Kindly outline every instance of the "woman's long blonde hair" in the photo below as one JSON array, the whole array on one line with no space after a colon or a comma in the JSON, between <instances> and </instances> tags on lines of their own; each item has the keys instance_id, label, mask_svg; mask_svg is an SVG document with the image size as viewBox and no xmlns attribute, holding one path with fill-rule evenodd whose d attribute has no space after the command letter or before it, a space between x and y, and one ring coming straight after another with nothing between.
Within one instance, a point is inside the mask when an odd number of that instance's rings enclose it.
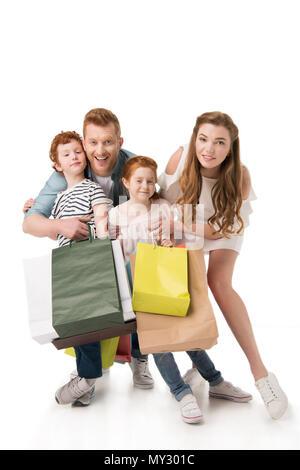
<instances>
[{"instance_id":1,"label":"woman's long blonde hair","mask_svg":"<svg viewBox=\"0 0 300 470\"><path fill-rule=\"evenodd\" d=\"M231 139L231 145L229 153L221 165L218 179L212 190L212 201L215 212L213 216L208 219L209 225L219 227L215 232L220 233L227 238L236 231L235 225L236 219L240 225L238 233L242 231L244 227L243 221L240 215L240 211L242 203L242 171L240 159L240 147L237 127L228 115L220 112L209 112L201 115L197 118L190 141L184 169L182 175L179 180L179 184L181 191L181 195L176 203L181 205L186 204L192 204L193 222L195 219L196 211L196 207L199 202L202 186L201 165L196 154L196 140L199 128L203 124L209 123L218 126L223 126L229 131Z\"/></svg>"}]
</instances>

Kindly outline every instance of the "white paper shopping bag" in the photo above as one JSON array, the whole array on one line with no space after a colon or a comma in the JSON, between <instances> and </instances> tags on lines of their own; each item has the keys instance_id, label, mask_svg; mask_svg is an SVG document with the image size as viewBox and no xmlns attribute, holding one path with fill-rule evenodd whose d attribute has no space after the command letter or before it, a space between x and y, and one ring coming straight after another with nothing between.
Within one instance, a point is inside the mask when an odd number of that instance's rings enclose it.
<instances>
[{"instance_id":1,"label":"white paper shopping bag","mask_svg":"<svg viewBox=\"0 0 300 470\"><path fill-rule=\"evenodd\" d=\"M42 344L50 343L54 339L59 337L52 326L52 305L51 268L52 252L49 255L23 260L28 307L30 332L33 339Z\"/></svg>"},{"instance_id":2,"label":"white paper shopping bag","mask_svg":"<svg viewBox=\"0 0 300 470\"><path fill-rule=\"evenodd\" d=\"M116 272L119 291L123 313L124 323L135 319L136 317L132 307L132 302L128 278L123 255L121 247L119 240L113 240L112 243L113 254L115 263Z\"/></svg>"}]
</instances>

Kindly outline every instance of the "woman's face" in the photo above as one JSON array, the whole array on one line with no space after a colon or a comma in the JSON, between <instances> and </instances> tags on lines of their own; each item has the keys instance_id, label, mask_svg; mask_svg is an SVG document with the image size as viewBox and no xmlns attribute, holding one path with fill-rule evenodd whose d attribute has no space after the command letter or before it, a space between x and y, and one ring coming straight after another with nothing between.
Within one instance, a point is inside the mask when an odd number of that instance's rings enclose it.
<instances>
[{"instance_id":1,"label":"woman's face","mask_svg":"<svg viewBox=\"0 0 300 470\"><path fill-rule=\"evenodd\" d=\"M208 170L215 169L220 166L230 152L231 143L231 139L229 131L225 127L207 123L200 125L196 138L195 148L197 157L202 167Z\"/></svg>"}]
</instances>

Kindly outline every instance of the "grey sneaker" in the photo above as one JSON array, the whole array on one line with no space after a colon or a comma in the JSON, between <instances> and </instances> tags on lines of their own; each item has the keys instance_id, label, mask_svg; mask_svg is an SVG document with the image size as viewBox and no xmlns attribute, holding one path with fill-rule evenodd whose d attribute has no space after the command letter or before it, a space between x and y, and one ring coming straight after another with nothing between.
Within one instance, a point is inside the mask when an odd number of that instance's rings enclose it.
<instances>
[{"instance_id":1,"label":"grey sneaker","mask_svg":"<svg viewBox=\"0 0 300 470\"><path fill-rule=\"evenodd\" d=\"M287 397L281 388L276 377L273 373L269 373L268 376L258 380L255 384L257 388L261 395L268 412L273 419L278 419L284 414L287 409L288 405L288 401Z\"/></svg>"},{"instance_id":2,"label":"grey sneaker","mask_svg":"<svg viewBox=\"0 0 300 470\"><path fill-rule=\"evenodd\" d=\"M246 392L239 388L234 386L229 382L223 380L221 383L214 386L209 386L209 397L223 399L225 399L236 402L243 403L249 402L253 398L252 395Z\"/></svg>"},{"instance_id":3,"label":"grey sneaker","mask_svg":"<svg viewBox=\"0 0 300 470\"><path fill-rule=\"evenodd\" d=\"M76 401L92 389L97 379L87 379L77 376L75 378L71 379L68 383L61 387L56 391L55 398L58 404L70 404Z\"/></svg>"},{"instance_id":4,"label":"grey sneaker","mask_svg":"<svg viewBox=\"0 0 300 470\"><path fill-rule=\"evenodd\" d=\"M153 388L154 384L154 381L148 367L148 359L139 359L132 357L130 362L129 364L131 368L133 375L133 382L135 387L139 388L148 389Z\"/></svg>"},{"instance_id":5,"label":"grey sneaker","mask_svg":"<svg viewBox=\"0 0 300 470\"><path fill-rule=\"evenodd\" d=\"M197 403L195 396L191 394L187 394L179 401L180 409L183 421L190 424L198 423L202 420L203 416L201 411Z\"/></svg>"},{"instance_id":6,"label":"grey sneaker","mask_svg":"<svg viewBox=\"0 0 300 470\"><path fill-rule=\"evenodd\" d=\"M74 402L73 401L72 406L81 407L90 405L91 398L92 399L95 395L95 387L93 386L91 390L86 393Z\"/></svg>"}]
</instances>

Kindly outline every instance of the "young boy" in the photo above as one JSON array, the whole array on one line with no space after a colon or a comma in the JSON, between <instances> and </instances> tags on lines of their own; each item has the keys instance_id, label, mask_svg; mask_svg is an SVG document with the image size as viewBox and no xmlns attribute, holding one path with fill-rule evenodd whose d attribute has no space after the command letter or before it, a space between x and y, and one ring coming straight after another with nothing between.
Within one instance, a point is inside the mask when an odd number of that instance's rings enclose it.
<instances>
[{"instance_id":1,"label":"young boy","mask_svg":"<svg viewBox=\"0 0 300 470\"><path fill-rule=\"evenodd\" d=\"M57 197L54 204L51 215L55 219L60 219L76 217L80 217L82 221L88 221L94 238L96 230L97 238L108 237L107 216L107 206L113 202L106 197L100 185L85 178L84 172L87 162L80 135L73 131L57 134L51 144L49 156L53 163L53 167L57 172L62 173L67 182L67 189L58 193ZM94 392L94 386L96 379L87 379L78 376L72 380L77 382L74 391L78 396L78 401L73 403L83 406L89 404L90 398ZM69 389L68 384L57 390L55 397L58 403L63 404L69 399ZM69 244L71 240L58 233L57 238L60 246L65 246Z\"/></svg>"},{"instance_id":2,"label":"young boy","mask_svg":"<svg viewBox=\"0 0 300 470\"><path fill-rule=\"evenodd\" d=\"M50 149L50 158L53 162L53 166L56 171L63 174L67 182L67 189L58 194L53 207L51 215L54 219L59 219L75 217L81 217L85 220L90 220L89 224L91 227L93 236L95 236L95 231L98 238L102 238L108 236L107 220L107 206L113 202L106 197L100 185L85 178L84 171L87 164L85 153L82 144L81 137L73 130L68 132L62 132L53 139ZM64 246L70 244L70 239L58 233L57 237L60 246Z\"/></svg>"}]
</instances>

